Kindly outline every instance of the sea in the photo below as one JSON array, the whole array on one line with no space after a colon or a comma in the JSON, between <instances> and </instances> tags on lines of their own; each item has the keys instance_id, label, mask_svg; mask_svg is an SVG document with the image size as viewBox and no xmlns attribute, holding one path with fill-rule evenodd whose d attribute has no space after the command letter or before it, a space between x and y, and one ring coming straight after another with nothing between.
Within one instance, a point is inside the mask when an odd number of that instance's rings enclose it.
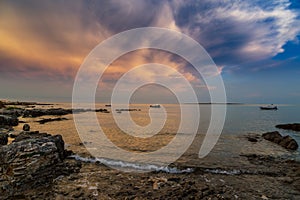
<instances>
[{"instance_id":1,"label":"sea","mask_svg":"<svg viewBox=\"0 0 300 200\"><path fill-rule=\"evenodd\" d=\"M287 157L300 161L300 149L293 151L286 150L277 145L260 138L258 142L248 142L246 135L251 134L261 134L272 131L278 131L283 135L291 135L300 145L300 133L275 128L276 124L295 123L300 123L300 105L277 105L279 110L260 110L259 106L263 104L241 104L221 105L226 107L225 123L220 132L220 137L216 132L217 142L209 153L203 158L199 157L199 152L207 134L207 130L212 119L211 112L211 104L192 105L188 104L161 104L161 108L150 108L149 104L131 104L128 108L122 104L111 107L100 103L95 105L96 109L107 109L110 113L100 112L87 112L72 114L64 116L65 120L40 124L36 121L46 118L55 118L55 116L43 116L39 118L21 118L20 120L30 124L32 130L54 134L62 134L67 148L75 152L74 158L92 162L97 161L112 167L127 169L133 168L141 170L151 170L156 169L173 170L165 167L174 164L186 167L201 166L208 168L226 168L230 167L235 169L248 164L244 155L257 154ZM198 121L192 116L182 115L181 106L192 109L199 108L200 120ZM72 103L54 103L50 105L40 105L36 107L47 109L52 108L72 108ZM190 132L190 128L179 130L182 120L189 126L199 125L195 132ZM22 123L14 129L22 130ZM97 123L91 120L91 116L96 118ZM74 122L81 120L79 125ZM132 122L136 127L131 128ZM129 108L133 110L125 110Z\"/></svg>"}]
</instances>

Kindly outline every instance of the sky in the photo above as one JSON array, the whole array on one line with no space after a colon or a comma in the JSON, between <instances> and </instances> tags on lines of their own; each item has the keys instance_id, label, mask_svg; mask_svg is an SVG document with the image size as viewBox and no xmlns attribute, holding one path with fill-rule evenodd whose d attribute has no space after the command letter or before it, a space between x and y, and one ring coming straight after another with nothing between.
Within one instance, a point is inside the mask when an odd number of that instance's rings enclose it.
<instances>
[{"instance_id":1,"label":"sky","mask_svg":"<svg viewBox=\"0 0 300 200\"><path fill-rule=\"evenodd\" d=\"M256 103L271 103L300 104L300 0L200 0L128 0L124 1L114 0L44 0L11 0L9 1L0 1L0 99L66 102L71 101L74 80L77 72L86 57L99 43L116 34L131 29L145 27L159 27L166 28L186 34L201 44L213 59L225 84L227 98L227 102ZM135 66L151 62L156 62L171 66L182 73L193 85L197 90L199 101L208 102L207 94L212 88L202 87L203 81L199 80L187 62L167 52L146 49L137 51L124 55L112 63L106 72L100 85L96 97L98 102L108 102L110 97L111 89L119 78L127 71ZM174 98L168 89L151 85L140 89L135 98L141 102L173 102ZM149 79L149 74L145 73L140 78Z\"/></svg>"}]
</instances>

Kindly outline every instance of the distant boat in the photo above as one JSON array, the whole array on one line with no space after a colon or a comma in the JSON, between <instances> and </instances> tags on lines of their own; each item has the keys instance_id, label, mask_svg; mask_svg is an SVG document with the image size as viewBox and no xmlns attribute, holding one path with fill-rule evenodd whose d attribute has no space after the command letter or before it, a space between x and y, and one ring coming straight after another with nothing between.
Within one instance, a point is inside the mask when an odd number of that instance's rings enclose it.
<instances>
[{"instance_id":1,"label":"distant boat","mask_svg":"<svg viewBox=\"0 0 300 200\"><path fill-rule=\"evenodd\" d=\"M111 107L111 104L106 104L105 107Z\"/></svg>"},{"instance_id":2,"label":"distant boat","mask_svg":"<svg viewBox=\"0 0 300 200\"><path fill-rule=\"evenodd\" d=\"M278 110L278 107L272 104L271 105L265 106L260 106L260 109L263 110Z\"/></svg>"},{"instance_id":3,"label":"distant boat","mask_svg":"<svg viewBox=\"0 0 300 200\"><path fill-rule=\"evenodd\" d=\"M162 107L158 104L154 104L150 105L150 108L158 108Z\"/></svg>"}]
</instances>

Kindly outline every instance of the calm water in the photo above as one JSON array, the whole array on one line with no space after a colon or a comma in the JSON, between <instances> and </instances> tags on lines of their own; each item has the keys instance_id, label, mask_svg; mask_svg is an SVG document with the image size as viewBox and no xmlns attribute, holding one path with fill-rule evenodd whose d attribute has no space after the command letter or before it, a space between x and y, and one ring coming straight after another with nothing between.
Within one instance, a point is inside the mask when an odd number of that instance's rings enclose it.
<instances>
[{"instance_id":1,"label":"calm water","mask_svg":"<svg viewBox=\"0 0 300 200\"><path fill-rule=\"evenodd\" d=\"M208 126L210 119L210 105L200 105L200 126L194 142L186 153L180 158L178 162L190 163L192 165L205 164L210 165L230 165L236 161L240 154L255 152L264 152L268 154L290 153L281 149L279 153L274 151L274 148L267 148L264 143L252 144L243 138L242 136L248 133L261 133L278 130L281 134L293 136L300 145L300 133L275 129L275 125L283 123L300 123L300 106L290 105L279 105L279 110L276 111L260 110L258 105L228 105L225 124L220 138L217 144L207 158L200 160L198 157L198 153ZM129 107L140 110L130 112L133 121L141 127L140 138L135 138L125 133L118 128L111 113L97 113L98 120L101 127L109 140L118 147L127 151L138 153L142 153L153 152L166 146L176 135L180 121L180 110L179 105L163 105L165 108L157 108L151 112L159 122L161 116L157 115L165 109L167 112L167 118L162 129L155 135L157 127L149 126L151 122L149 115L149 105L136 104ZM50 123L42 125L38 124L36 119L32 119L26 118L21 120L29 122L33 130L38 130L47 132L53 134L62 134L69 148L78 153L82 153L86 152L85 147L79 144L83 142L88 146L91 144L92 148L96 143L99 149L105 149L110 151L111 158L119 158L117 152L103 141L97 142L95 138L97 134L97 127L88 123L90 119L86 118L87 113L77 114L88 122L84 130L88 136L80 139L74 124L72 115L65 116L70 120ZM117 114L117 116L122 122L128 119L127 111ZM71 108L71 104L57 104L53 107ZM186 133L181 133L177 135L183 142L186 138ZM165 160L173 155L165 154L161 155L160 160ZM173 147L171 152L175 152L181 146L180 142ZM104 108L111 109L104 106L104 104L97 104L96 108ZM299 160L299 149L298 152L292 154ZM139 158L138 161L148 162L148 159ZM193 126L194 119L192 117L189 120ZM133 156L130 161L135 162L135 158ZM21 125L16 129L22 129ZM44 108L49 108L45 105ZM239 159L238 162L243 162Z\"/></svg>"}]
</instances>

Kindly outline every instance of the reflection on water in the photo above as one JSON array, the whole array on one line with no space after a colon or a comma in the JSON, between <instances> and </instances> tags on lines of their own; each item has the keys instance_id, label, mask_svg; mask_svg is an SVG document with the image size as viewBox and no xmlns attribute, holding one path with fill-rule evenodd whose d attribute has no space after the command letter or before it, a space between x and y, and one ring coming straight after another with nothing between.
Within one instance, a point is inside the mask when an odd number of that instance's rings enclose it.
<instances>
[{"instance_id":1,"label":"reflection on water","mask_svg":"<svg viewBox=\"0 0 300 200\"><path fill-rule=\"evenodd\" d=\"M259 152L267 154L283 154L288 152L281 149L278 152L274 152L274 148L267 148L268 142L253 144L244 139L242 136L248 133L260 133L277 130L274 125L285 123L291 123L300 122L300 106L280 106L278 111L259 110L259 105L229 105L227 108L227 113L225 125L221 137L211 153L204 159L198 159L198 153L211 118L210 111L210 105L200 105L200 119L198 133L193 143L187 152L177 161L180 163L187 163L190 165L229 165L235 162L243 162L243 160L237 158L240 154L247 153L247 151L254 152ZM151 122L149 115L149 105L137 104L129 107L138 110L129 112L132 120L142 128L149 127L138 133L142 136L138 138L125 133L117 126L111 113L97 113L99 123L107 138L120 148L137 153L142 153L153 152L169 144L174 138L178 130L181 119L180 105L170 104L163 105L167 114L167 118L161 131L157 135L149 125ZM97 134L97 129L92 125L86 127L86 131L91 137L91 141L81 141L79 137L74 124L72 115L65 115L70 120L40 124L35 122L41 118L25 118L20 120L30 123L32 130L37 130L54 134L62 134L65 141L70 149L79 153L84 153L87 151L81 143L88 144L93 142L94 135ZM300 145L300 133L289 131L278 130L283 134L290 134ZM71 104L57 104L53 107L71 108ZM191 133L182 132L177 134L180 139L185 140L186 135ZM124 120L129 116L124 113L130 111L122 111L118 117ZM105 108L109 110L113 108L105 107L105 104L97 104L96 108ZM151 108L153 112L161 112L161 108ZM101 143L100 148L110 148L105 143ZM195 122L192 116L189 120L191 125ZM166 157L171 155L162 155L162 163ZM23 125L21 123L16 129L21 130ZM111 149L112 157L114 154L113 148ZM79 114L84 117L85 113ZM176 145L173 150L176 152ZM48 106L43 107L48 109ZM49 116L44 116L43 119ZM135 158L132 158L133 163Z\"/></svg>"}]
</instances>

